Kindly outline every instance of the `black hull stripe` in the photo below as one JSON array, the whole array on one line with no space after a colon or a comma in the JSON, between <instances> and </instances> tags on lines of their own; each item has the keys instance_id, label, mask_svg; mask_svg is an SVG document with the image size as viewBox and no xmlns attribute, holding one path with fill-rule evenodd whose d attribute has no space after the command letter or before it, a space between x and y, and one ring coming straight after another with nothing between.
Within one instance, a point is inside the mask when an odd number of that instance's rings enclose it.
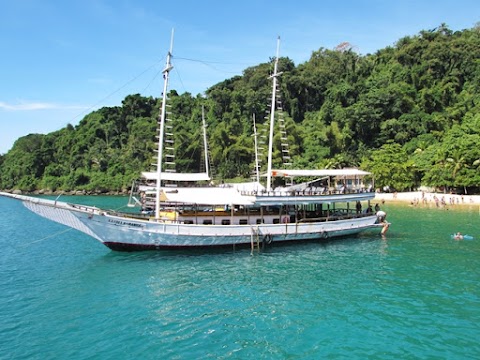
<instances>
[{"instance_id":1,"label":"black hull stripe","mask_svg":"<svg viewBox=\"0 0 480 360\"><path fill-rule=\"evenodd\" d=\"M113 242L104 242L103 244L110 248L111 250L116 251L130 252L137 251L167 250L196 250L219 249L224 249L233 248L237 249L244 248L250 248L252 243L248 242L235 244L207 245L164 245L142 244L137 244ZM327 242L338 239L349 237L354 237L358 234L351 234L349 235L337 236L333 238L328 237L324 238L319 237L308 239L295 240L273 241L269 244L260 242L261 247L263 243L267 247L273 245L284 245L313 242Z\"/></svg>"}]
</instances>

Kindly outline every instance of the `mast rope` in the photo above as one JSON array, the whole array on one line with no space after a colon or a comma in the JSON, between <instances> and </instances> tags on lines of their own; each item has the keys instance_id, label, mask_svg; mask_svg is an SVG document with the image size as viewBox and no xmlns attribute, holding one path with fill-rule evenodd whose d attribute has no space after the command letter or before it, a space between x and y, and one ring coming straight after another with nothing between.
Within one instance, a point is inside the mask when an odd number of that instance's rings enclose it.
<instances>
[{"instance_id":1,"label":"mast rope","mask_svg":"<svg viewBox=\"0 0 480 360\"><path fill-rule=\"evenodd\" d=\"M175 59L183 60L188 61L200 63L218 72L225 73L233 74L237 74L239 72L237 71L231 71L221 70L212 65L214 64L221 65L236 65L247 66L251 66L251 64L247 63L222 62L211 61L207 61L198 59L186 58L175 56Z\"/></svg>"},{"instance_id":2,"label":"mast rope","mask_svg":"<svg viewBox=\"0 0 480 360\"><path fill-rule=\"evenodd\" d=\"M72 118L71 120L74 120L78 118L84 114L86 114L91 111L96 107L104 102L112 96L117 93L128 85L132 83L151 69L156 66L164 60L164 56L163 58L154 63L138 74L126 82L121 86L106 96L102 99L98 101ZM155 76L147 86L145 89L147 89L153 81L158 75L157 73Z\"/></svg>"}]
</instances>

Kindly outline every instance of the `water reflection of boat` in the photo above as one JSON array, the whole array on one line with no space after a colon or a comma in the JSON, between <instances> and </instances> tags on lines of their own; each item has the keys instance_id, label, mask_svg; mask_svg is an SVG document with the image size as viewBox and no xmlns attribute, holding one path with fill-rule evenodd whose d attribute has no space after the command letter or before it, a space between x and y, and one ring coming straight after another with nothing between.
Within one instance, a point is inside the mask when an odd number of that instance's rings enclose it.
<instances>
[{"instance_id":1,"label":"water reflection of boat","mask_svg":"<svg viewBox=\"0 0 480 360\"><path fill-rule=\"evenodd\" d=\"M0 194L22 200L27 208L41 216L81 231L98 240L113 250L135 250L173 248L250 245L265 243L289 242L330 238L356 234L366 230L384 227L383 219L379 220L373 212L358 211L357 202L369 208L375 194L364 189L363 177L369 173L357 169L325 170L272 170L272 152L274 121L274 105L271 113L268 166L266 188L258 183L218 187L206 186L200 187L182 186L183 182L209 181L208 173L184 174L164 172L165 154L165 136L167 89L170 72L172 68L170 48L163 73L164 77L163 98L159 131L157 172L143 174L151 184L148 190L152 195L151 214L120 213L93 207L20 195ZM294 178L313 178L307 182L273 189L271 185L275 176ZM278 47L272 85L272 104L274 104L277 84ZM176 187L167 187L165 182L176 182Z\"/></svg>"}]
</instances>

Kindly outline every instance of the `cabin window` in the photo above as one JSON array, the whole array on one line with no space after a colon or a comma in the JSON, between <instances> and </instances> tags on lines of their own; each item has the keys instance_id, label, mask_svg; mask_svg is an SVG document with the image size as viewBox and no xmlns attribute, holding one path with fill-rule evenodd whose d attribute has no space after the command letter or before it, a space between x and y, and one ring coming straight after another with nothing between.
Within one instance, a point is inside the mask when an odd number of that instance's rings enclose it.
<instances>
[{"instance_id":1,"label":"cabin window","mask_svg":"<svg viewBox=\"0 0 480 360\"><path fill-rule=\"evenodd\" d=\"M240 219L239 222L240 225L244 225L248 224L248 223L247 219Z\"/></svg>"},{"instance_id":2,"label":"cabin window","mask_svg":"<svg viewBox=\"0 0 480 360\"><path fill-rule=\"evenodd\" d=\"M191 220L184 220L184 224L193 224L193 221Z\"/></svg>"},{"instance_id":3,"label":"cabin window","mask_svg":"<svg viewBox=\"0 0 480 360\"><path fill-rule=\"evenodd\" d=\"M212 225L212 220L204 220L203 223L203 225Z\"/></svg>"},{"instance_id":4,"label":"cabin window","mask_svg":"<svg viewBox=\"0 0 480 360\"><path fill-rule=\"evenodd\" d=\"M256 224L260 224L264 223L263 219L257 219L256 222Z\"/></svg>"},{"instance_id":5,"label":"cabin window","mask_svg":"<svg viewBox=\"0 0 480 360\"><path fill-rule=\"evenodd\" d=\"M222 225L230 225L230 220L228 219L223 219L221 222Z\"/></svg>"},{"instance_id":6,"label":"cabin window","mask_svg":"<svg viewBox=\"0 0 480 360\"><path fill-rule=\"evenodd\" d=\"M273 224L279 224L280 223L280 219L276 218L273 219Z\"/></svg>"}]
</instances>

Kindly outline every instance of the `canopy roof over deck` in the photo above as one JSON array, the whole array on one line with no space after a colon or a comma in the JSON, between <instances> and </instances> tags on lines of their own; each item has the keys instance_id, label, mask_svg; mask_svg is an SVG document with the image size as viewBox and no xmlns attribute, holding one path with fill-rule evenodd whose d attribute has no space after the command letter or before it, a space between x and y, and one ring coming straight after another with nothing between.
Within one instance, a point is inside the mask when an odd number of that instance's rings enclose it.
<instances>
[{"instance_id":1,"label":"canopy roof over deck","mask_svg":"<svg viewBox=\"0 0 480 360\"><path fill-rule=\"evenodd\" d=\"M297 177L301 176L306 177L324 177L329 176L342 177L359 177L364 176L372 174L371 173L354 168L347 168L343 169L330 169L310 170L288 169L272 170L272 176L287 177Z\"/></svg>"},{"instance_id":2,"label":"canopy roof over deck","mask_svg":"<svg viewBox=\"0 0 480 360\"><path fill-rule=\"evenodd\" d=\"M207 173L179 173L161 172L161 179L169 181L187 182L204 181L209 181L210 179ZM147 180L156 181L159 175L155 172L142 172L142 177Z\"/></svg>"}]
</instances>

